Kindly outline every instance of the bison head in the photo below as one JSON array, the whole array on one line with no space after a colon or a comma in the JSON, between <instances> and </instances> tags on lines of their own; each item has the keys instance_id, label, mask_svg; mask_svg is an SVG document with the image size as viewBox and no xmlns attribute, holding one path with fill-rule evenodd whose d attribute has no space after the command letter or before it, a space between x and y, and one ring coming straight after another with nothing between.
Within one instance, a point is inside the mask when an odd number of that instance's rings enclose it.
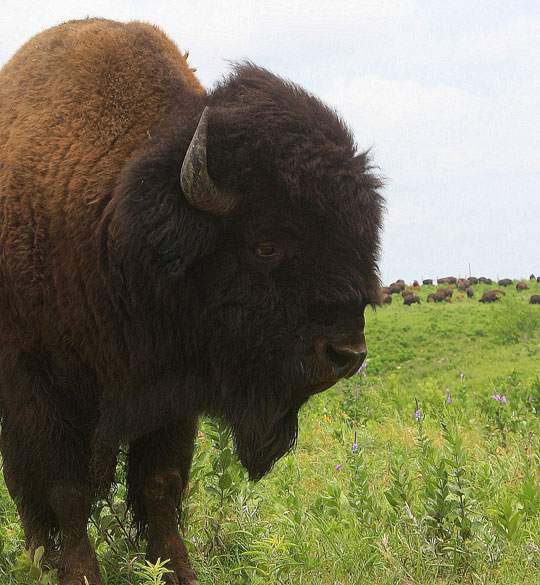
<instances>
[{"instance_id":1,"label":"bison head","mask_svg":"<svg viewBox=\"0 0 540 585\"><path fill-rule=\"evenodd\" d=\"M178 368L177 403L224 419L232 428L239 457L255 480L296 443L298 411L310 396L355 373L365 359L364 308L379 301L380 289L376 265L383 203L377 191L381 184L371 171L366 153L358 154L350 133L336 114L304 90L250 64L237 67L232 76L217 86L194 116L178 120L165 139L161 138L141 153L126 170L117 191L114 227L117 254L126 257L124 267L136 267L123 276L129 296L142 312L164 315L158 352L155 339L145 349ZM186 388L186 381L196 370L197 387ZM200 111L205 104L209 107L202 119ZM138 337L143 348L145 333Z\"/></svg>"}]
</instances>

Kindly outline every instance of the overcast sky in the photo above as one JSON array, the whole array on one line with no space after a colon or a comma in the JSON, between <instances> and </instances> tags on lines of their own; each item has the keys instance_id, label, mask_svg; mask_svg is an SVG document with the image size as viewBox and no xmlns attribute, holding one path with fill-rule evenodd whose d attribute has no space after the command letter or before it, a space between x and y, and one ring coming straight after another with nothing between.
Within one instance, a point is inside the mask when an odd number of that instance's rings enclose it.
<instances>
[{"instance_id":1,"label":"overcast sky","mask_svg":"<svg viewBox=\"0 0 540 585\"><path fill-rule=\"evenodd\" d=\"M409 280L449 275L467 275L470 267L473 275L516 278L540 273L540 2L536 0L510 2L506 0L407 0L259 1L93 0L32 2L28 0L0 0L0 64L4 64L22 43L41 30L67 20L89 16L99 16L123 21L142 20L158 25L184 50L189 50L189 60L207 89L229 70L227 61L248 59L298 83L336 108L353 129L360 150L371 148L374 161L386 179L385 195L387 204L381 271L385 284L400 277Z\"/></svg>"}]
</instances>

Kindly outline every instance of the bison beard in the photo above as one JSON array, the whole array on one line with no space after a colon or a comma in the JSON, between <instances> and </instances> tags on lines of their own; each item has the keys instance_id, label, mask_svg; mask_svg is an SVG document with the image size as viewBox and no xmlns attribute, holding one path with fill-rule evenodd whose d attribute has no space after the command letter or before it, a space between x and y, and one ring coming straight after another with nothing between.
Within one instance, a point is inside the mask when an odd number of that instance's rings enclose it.
<instances>
[{"instance_id":1,"label":"bison beard","mask_svg":"<svg viewBox=\"0 0 540 585\"><path fill-rule=\"evenodd\" d=\"M297 441L298 425L298 409L284 408L276 410L276 404L268 403L255 414L253 410L247 411L243 416L235 418L232 428L236 453L241 462L248 471L250 479L256 481L262 478L273 466L276 461L294 447Z\"/></svg>"}]
</instances>

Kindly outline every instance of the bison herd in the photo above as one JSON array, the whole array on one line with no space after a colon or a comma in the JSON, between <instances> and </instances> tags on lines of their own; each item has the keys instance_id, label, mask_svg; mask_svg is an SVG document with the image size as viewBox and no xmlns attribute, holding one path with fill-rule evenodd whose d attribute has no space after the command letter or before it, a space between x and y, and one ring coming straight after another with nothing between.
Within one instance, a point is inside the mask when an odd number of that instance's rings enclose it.
<instances>
[{"instance_id":1,"label":"bison herd","mask_svg":"<svg viewBox=\"0 0 540 585\"><path fill-rule=\"evenodd\" d=\"M469 298L475 297L473 286L478 285L493 285L494 281L490 278L482 277L457 278L450 276L436 279L437 289L427 295L427 302L452 302L453 294L457 291L456 296L460 298L465 295ZM433 287L435 282L431 279L423 279L421 286L416 279L411 286L407 286L402 278L382 288L382 304L391 304L393 295L400 294L403 299L403 304L408 306L421 303L418 293L424 287ZM515 282L507 277L496 281L498 288L483 291L478 301L482 303L492 303L501 299L506 293L501 288L512 286ZM518 292L529 290L529 285L524 281L518 281L515 286ZM528 301L532 304L540 304L540 295L534 293ZM529 280L540 283L540 278L531 274Z\"/></svg>"}]
</instances>

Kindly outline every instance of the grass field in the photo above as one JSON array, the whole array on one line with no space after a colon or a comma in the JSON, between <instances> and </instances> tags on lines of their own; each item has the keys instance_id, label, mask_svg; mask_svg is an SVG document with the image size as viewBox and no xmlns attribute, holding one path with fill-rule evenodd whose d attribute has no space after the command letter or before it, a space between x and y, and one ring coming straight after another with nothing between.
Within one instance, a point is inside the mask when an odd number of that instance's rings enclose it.
<instances>
[{"instance_id":1,"label":"grass field","mask_svg":"<svg viewBox=\"0 0 540 585\"><path fill-rule=\"evenodd\" d=\"M540 306L528 304L530 294L540 294L540 284L532 283L529 291L518 293L513 285L499 303L479 304L481 291L496 287L474 286L475 298L453 298L452 303L426 303L426 297L436 287L422 287L420 305L404 306L398 294L391 305L367 313L368 362L355 377L312 399L301 413L299 443L295 452L279 461L272 472L258 484L247 483L246 474L232 456L228 434L209 421L203 421L184 510L183 529L201 584L246 585L434 585L447 584L540 585ZM95 509L90 527L106 584L158 584L164 568L143 566L144 543L135 543L124 514L122 472L119 468L117 492ZM0 478L0 584L56 583L54 572L43 572L39 561L24 554L23 536L13 504Z\"/></svg>"}]
</instances>

